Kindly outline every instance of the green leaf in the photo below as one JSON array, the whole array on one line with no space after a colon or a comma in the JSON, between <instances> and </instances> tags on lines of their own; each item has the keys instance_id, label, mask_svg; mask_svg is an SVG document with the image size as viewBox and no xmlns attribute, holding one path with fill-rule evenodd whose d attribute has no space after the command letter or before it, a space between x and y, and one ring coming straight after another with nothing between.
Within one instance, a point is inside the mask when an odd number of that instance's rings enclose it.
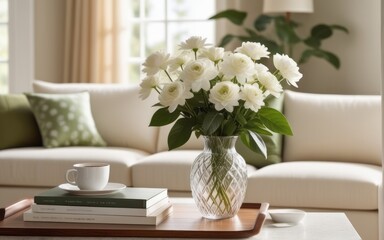
<instances>
[{"instance_id":1,"label":"green leaf","mask_svg":"<svg viewBox=\"0 0 384 240\"><path fill-rule=\"evenodd\" d=\"M349 31L346 27L339 25L331 25L329 26L333 29L342 31L348 34L349 32Z\"/></svg>"},{"instance_id":2,"label":"green leaf","mask_svg":"<svg viewBox=\"0 0 384 240\"><path fill-rule=\"evenodd\" d=\"M260 109L258 113L259 113L260 119L265 126L272 131L276 133L278 133L286 135L293 135L291 128L287 120L283 114L277 110L273 108L268 107L264 107Z\"/></svg>"},{"instance_id":3,"label":"green leaf","mask_svg":"<svg viewBox=\"0 0 384 240\"><path fill-rule=\"evenodd\" d=\"M311 37L309 37L303 41L307 46L314 48L319 48L321 44L321 43L320 39L314 38L310 36Z\"/></svg>"},{"instance_id":4,"label":"green leaf","mask_svg":"<svg viewBox=\"0 0 384 240\"><path fill-rule=\"evenodd\" d=\"M210 20L213 19L225 18L232 22L233 23L240 26L241 25L242 25L247 15L247 13L242 11L238 11L233 9L229 9L218 13L215 15L209 18Z\"/></svg>"},{"instance_id":5,"label":"green leaf","mask_svg":"<svg viewBox=\"0 0 384 240\"><path fill-rule=\"evenodd\" d=\"M232 136L236 134L237 126L233 120L227 120L223 125L223 135L228 136Z\"/></svg>"},{"instance_id":6,"label":"green leaf","mask_svg":"<svg viewBox=\"0 0 384 240\"><path fill-rule=\"evenodd\" d=\"M179 147L185 144L189 139L192 133L192 129L195 123L194 119L188 118L180 118L180 119L176 121L174 125L170 131L168 137L168 144L169 150L171 150Z\"/></svg>"},{"instance_id":7,"label":"green leaf","mask_svg":"<svg viewBox=\"0 0 384 240\"><path fill-rule=\"evenodd\" d=\"M249 35L251 38L257 38L259 36L254 30L247 28L245 28L245 30Z\"/></svg>"},{"instance_id":8,"label":"green leaf","mask_svg":"<svg viewBox=\"0 0 384 240\"><path fill-rule=\"evenodd\" d=\"M240 138L241 140L244 144L246 146L250 149L255 152L260 153L266 158L267 158L267 148L265 143L261 136L251 131L244 131L240 134Z\"/></svg>"},{"instance_id":9,"label":"green leaf","mask_svg":"<svg viewBox=\"0 0 384 240\"><path fill-rule=\"evenodd\" d=\"M315 26L311 29L311 37L315 39L325 39L330 37L331 35L332 37L333 32L331 27L327 25L323 24L319 24Z\"/></svg>"},{"instance_id":10,"label":"green leaf","mask_svg":"<svg viewBox=\"0 0 384 240\"><path fill-rule=\"evenodd\" d=\"M270 16L266 15L260 15L254 22L253 27L258 31L264 31L267 27L272 21L274 18Z\"/></svg>"},{"instance_id":11,"label":"green leaf","mask_svg":"<svg viewBox=\"0 0 384 240\"><path fill-rule=\"evenodd\" d=\"M168 111L168 107L164 107L166 108L161 108L156 111L153 115L150 122L149 126L163 126L169 124L173 122L179 117L180 113L179 111L175 110L175 111L171 113Z\"/></svg>"},{"instance_id":12,"label":"green leaf","mask_svg":"<svg viewBox=\"0 0 384 240\"><path fill-rule=\"evenodd\" d=\"M298 63L301 64L307 62L310 57L315 56L319 58L321 58L325 60L337 69L341 68L340 67L340 61L338 57L334 54L330 52L322 50L323 49L308 49L303 52L301 57Z\"/></svg>"},{"instance_id":13,"label":"green leaf","mask_svg":"<svg viewBox=\"0 0 384 240\"><path fill-rule=\"evenodd\" d=\"M208 112L205 117L203 121L202 128L205 135L212 135L221 125L224 119L224 116L221 114L217 112Z\"/></svg>"},{"instance_id":14,"label":"green leaf","mask_svg":"<svg viewBox=\"0 0 384 240\"><path fill-rule=\"evenodd\" d=\"M266 130L264 125L263 124L260 120L255 118L247 122L246 126L245 124L244 127L246 129L255 132L259 134L271 136L273 134L270 131Z\"/></svg>"},{"instance_id":15,"label":"green leaf","mask_svg":"<svg viewBox=\"0 0 384 240\"><path fill-rule=\"evenodd\" d=\"M240 124L241 125L245 125L247 122L247 120L243 114L236 114L235 118Z\"/></svg>"},{"instance_id":16,"label":"green leaf","mask_svg":"<svg viewBox=\"0 0 384 240\"><path fill-rule=\"evenodd\" d=\"M233 40L234 37L235 39L235 36L231 34L228 34L224 36L221 41L219 45L221 47L222 47L226 46L229 42Z\"/></svg>"},{"instance_id":17,"label":"green leaf","mask_svg":"<svg viewBox=\"0 0 384 240\"><path fill-rule=\"evenodd\" d=\"M285 19L280 18L276 18L275 21L275 30L278 36L281 41L286 42L290 44L294 44L299 42L301 41L295 31L296 24L294 24L290 22L286 23Z\"/></svg>"}]
</instances>

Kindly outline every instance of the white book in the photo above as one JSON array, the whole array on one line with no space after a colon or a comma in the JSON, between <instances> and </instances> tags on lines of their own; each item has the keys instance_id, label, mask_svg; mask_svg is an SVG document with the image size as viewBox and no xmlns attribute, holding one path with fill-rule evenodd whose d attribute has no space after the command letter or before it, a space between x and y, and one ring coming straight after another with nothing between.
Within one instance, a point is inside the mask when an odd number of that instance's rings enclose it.
<instances>
[{"instance_id":1,"label":"white book","mask_svg":"<svg viewBox=\"0 0 384 240\"><path fill-rule=\"evenodd\" d=\"M164 206L169 204L169 198L167 197L161 200L148 208L126 208L104 207L94 207L80 206L58 205L48 205L32 204L31 209L32 207L32 212L41 213L61 213L76 214L109 215L144 216L148 216L152 214L157 210Z\"/></svg>"},{"instance_id":2,"label":"white book","mask_svg":"<svg viewBox=\"0 0 384 240\"><path fill-rule=\"evenodd\" d=\"M54 222L77 223L91 223L114 224L124 224L147 225L157 225L167 218L167 217L172 211L172 207L171 203L168 203L149 216L133 216L111 215L80 214L62 213L49 213L33 212L31 208L23 214L23 220L30 222Z\"/></svg>"}]
</instances>

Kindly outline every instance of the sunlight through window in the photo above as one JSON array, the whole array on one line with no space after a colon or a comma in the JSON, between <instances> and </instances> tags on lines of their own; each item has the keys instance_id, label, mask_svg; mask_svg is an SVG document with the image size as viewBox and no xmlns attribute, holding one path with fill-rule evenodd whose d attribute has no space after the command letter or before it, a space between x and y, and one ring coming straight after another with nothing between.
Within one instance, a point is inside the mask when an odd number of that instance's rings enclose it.
<instances>
[{"instance_id":1,"label":"sunlight through window","mask_svg":"<svg viewBox=\"0 0 384 240\"><path fill-rule=\"evenodd\" d=\"M124 6L121 9L125 24L125 38L129 46L125 50L127 53L126 65L128 69L127 83L138 83L142 77L141 69L141 65L145 58L151 53L158 50L163 50L167 52L177 52L177 44L191 36L197 35L207 38L207 42L211 43L215 43L215 22L206 20L215 13L216 9L215 0L128 0L123 2Z\"/></svg>"}]
</instances>

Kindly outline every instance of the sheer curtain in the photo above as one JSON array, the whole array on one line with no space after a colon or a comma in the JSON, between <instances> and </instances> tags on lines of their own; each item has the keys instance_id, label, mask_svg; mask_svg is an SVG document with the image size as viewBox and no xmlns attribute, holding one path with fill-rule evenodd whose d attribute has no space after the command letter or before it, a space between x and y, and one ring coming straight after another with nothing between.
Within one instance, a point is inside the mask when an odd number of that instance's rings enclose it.
<instances>
[{"instance_id":1,"label":"sheer curtain","mask_svg":"<svg viewBox=\"0 0 384 240\"><path fill-rule=\"evenodd\" d=\"M64 72L63 81L70 83L80 82L81 83L116 83L123 82L127 75L123 66L124 63L125 41L124 21L122 21L121 6L122 0L66 0L66 7L64 59Z\"/></svg>"}]
</instances>

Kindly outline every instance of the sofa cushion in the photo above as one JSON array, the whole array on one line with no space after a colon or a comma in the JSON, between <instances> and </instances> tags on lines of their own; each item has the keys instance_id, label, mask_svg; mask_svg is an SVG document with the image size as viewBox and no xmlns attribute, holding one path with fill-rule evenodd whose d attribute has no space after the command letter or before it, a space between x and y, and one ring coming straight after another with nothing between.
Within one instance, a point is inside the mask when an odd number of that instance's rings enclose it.
<instances>
[{"instance_id":1,"label":"sofa cushion","mask_svg":"<svg viewBox=\"0 0 384 240\"><path fill-rule=\"evenodd\" d=\"M0 177L0 186L44 187L53 187L65 182L65 174L67 169L72 168L73 164L84 162L108 162L111 166L110 182L122 183L131 186L131 172L129 166L143 158L149 154L139 150L125 148L103 147L76 147L54 148L39 148L31 148L9 149L0 151L1 172Z\"/></svg>"},{"instance_id":2,"label":"sofa cushion","mask_svg":"<svg viewBox=\"0 0 384 240\"><path fill-rule=\"evenodd\" d=\"M44 147L77 146L105 146L105 143L99 134L95 125L91 111L88 91L83 93L65 94L26 94L39 127L43 140Z\"/></svg>"},{"instance_id":3,"label":"sofa cushion","mask_svg":"<svg viewBox=\"0 0 384 240\"><path fill-rule=\"evenodd\" d=\"M42 146L42 140L38 126L33 114L31 110L27 99L24 95L20 94L2 94L0 97L0 149L23 147L38 146Z\"/></svg>"},{"instance_id":4,"label":"sofa cushion","mask_svg":"<svg viewBox=\"0 0 384 240\"><path fill-rule=\"evenodd\" d=\"M381 96L342 95L320 94L301 93L289 91L285 92L284 112L291 125L294 136L284 138L284 153L283 157L284 161L306 161L310 160L321 161L334 161L364 163L381 165Z\"/></svg>"},{"instance_id":5,"label":"sofa cushion","mask_svg":"<svg viewBox=\"0 0 384 240\"><path fill-rule=\"evenodd\" d=\"M151 106L156 103L156 99L152 95L143 102L139 97L139 86L131 86L119 84L58 84L39 81L33 81L33 90L38 93L68 93L88 91L90 94L92 113L98 130L103 139L106 141L108 146L123 147L139 149L152 153L156 151L156 147L158 132L158 128L154 127L148 127L150 121L154 110Z\"/></svg>"},{"instance_id":6,"label":"sofa cushion","mask_svg":"<svg viewBox=\"0 0 384 240\"><path fill-rule=\"evenodd\" d=\"M171 151L160 152L144 158L132 165L132 182L134 187L166 187L170 191L190 191L190 184L189 177L192 164L197 155L201 153L201 150L173 150Z\"/></svg>"},{"instance_id":7,"label":"sofa cushion","mask_svg":"<svg viewBox=\"0 0 384 240\"><path fill-rule=\"evenodd\" d=\"M173 150L171 151L166 151L157 153L141 159L132 165L132 174L133 186L138 187L166 187L170 191L191 191L190 184L190 173L192 164L195 159L203 150ZM253 166L247 165L247 169L248 173L252 172L256 170Z\"/></svg>"},{"instance_id":8,"label":"sofa cushion","mask_svg":"<svg viewBox=\"0 0 384 240\"><path fill-rule=\"evenodd\" d=\"M368 164L363 164L339 162L315 162L307 161L305 162L287 162L271 165L261 169L253 173L249 176L247 194L244 202L268 202L274 207L320 208L331 209L378 210L379 189L381 185L382 173L381 167Z\"/></svg>"}]
</instances>

